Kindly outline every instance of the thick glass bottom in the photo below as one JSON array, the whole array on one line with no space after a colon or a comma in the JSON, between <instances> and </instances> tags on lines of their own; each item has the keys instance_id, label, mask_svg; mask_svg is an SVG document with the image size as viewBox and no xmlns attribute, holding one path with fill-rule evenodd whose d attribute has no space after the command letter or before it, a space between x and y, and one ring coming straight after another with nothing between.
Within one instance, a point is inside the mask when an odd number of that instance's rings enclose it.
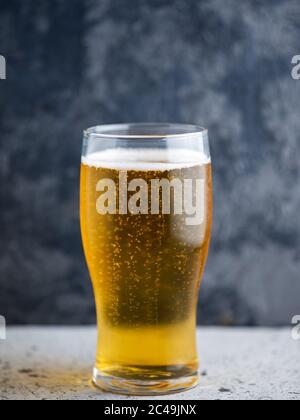
<instances>
[{"instance_id":1,"label":"thick glass bottom","mask_svg":"<svg viewBox=\"0 0 300 420\"><path fill-rule=\"evenodd\" d=\"M173 375L168 378L163 376L160 378L156 375L151 374L151 370L145 369L143 374L140 369L138 378L133 378L129 371L124 373L122 376L117 376L113 372L109 373L101 371L94 367L93 378L93 382L95 386L106 392L115 393L125 395L148 396L156 396L177 393L186 391L198 385L199 376L197 371L191 372L186 372L183 376Z\"/></svg>"}]
</instances>

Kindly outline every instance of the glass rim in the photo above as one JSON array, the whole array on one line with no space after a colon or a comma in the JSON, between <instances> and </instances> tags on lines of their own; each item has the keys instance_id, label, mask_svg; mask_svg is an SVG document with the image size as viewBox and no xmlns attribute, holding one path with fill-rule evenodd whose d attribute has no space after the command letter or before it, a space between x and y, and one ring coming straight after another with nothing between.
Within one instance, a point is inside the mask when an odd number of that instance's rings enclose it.
<instances>
[{"instance_id":1,"label":"glass rim","mask_svg":"<svg viewBox=\"0 0 300 420\"><path fill-rule=\"evenodd\" d=\"M122 139L126 140L135 139L179 139L203 136L208 135L208 129L196 124L174 123L155 123L131 123L109 124L97 125L84 130L84 136L90 138ZM174 130L174 133L151 134L151 129L158 129L167 130ZM137 129L137 134L122 134L122 132L131 129ZM139 128L142 131L149 130L149 133L138 133Z\"/></svg>"}]
</instances>

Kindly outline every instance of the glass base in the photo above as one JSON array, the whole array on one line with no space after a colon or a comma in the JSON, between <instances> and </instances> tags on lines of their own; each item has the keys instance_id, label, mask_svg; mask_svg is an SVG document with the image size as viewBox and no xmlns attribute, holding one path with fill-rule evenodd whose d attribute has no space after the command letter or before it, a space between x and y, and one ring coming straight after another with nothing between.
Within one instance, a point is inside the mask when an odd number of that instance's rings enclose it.
<instances>
[{"instance_id":1,"label":"glass base","mask_svg":"<svg viewBox=\"0 0 300 420\"><path fill-rule=\"evenodd\" d=\"M102 372L96 368L94 368L93 375L93 384L97 387L106 392L107 392L125 395L148 396L156 396L184 392L197 386L199 381L199 376L197 372L183 377L174 379L150 380L141 380L117 377Z\"/></svg>"}]
</instances>

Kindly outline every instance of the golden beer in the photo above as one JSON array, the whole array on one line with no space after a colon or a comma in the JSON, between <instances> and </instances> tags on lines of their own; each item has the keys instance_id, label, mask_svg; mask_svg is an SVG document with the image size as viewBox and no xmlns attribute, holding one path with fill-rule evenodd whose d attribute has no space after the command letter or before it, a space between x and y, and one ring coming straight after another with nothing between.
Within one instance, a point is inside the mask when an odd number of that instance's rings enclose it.
<instances>
[{"instance_id":1,"label":"golden beer","mask_svg":"<svg viewBox=\"0 0 300 420\"><path fill-rule=\"evenodd\" d=\"M85 132L81 168L80 214L84 250L93 285L97 309L98 329L98 347L93 379L95 385L105 390L127 394L146 395L157 395L185 390L196 384L198 379L198 359L196 345L196 314L199 288L208 253L212 220L212 174L207 131L196 126L161 124L120 125L95 127Z\"/></svg>"},{"instance_id":2,"label":"golden beer","mask_svg":"<svg viewBox=\"0 0 300 420\"><path fill-rule=\"evenodd\" d=\"M197 381L198 361L196 345L196 310L200 283L208 253L212 220L212 177L210 160L201 153L183 150L166 151L147 149L127 148L89 154L84 157L81 166L81 225L84 250L93 285L96 302L98 325L98 344L96 366L98 377L95 382L103 388L114 390L112 378L124 380L130 393L144 393L133 384L149 384L145 390L147 394L176 390L176 380L181 379L182 387L189 387ZM201 223L190 223L186 209L180 212L176 203L179 197L171 186L169 201L166 206L163 201L168 190L163 191L163 181L175 186L189 185L190 189L197 179L204 185L199 198L195 187L189 195L194 204L198 197L203 208ZM100 183L104 180L111 180L113 202L110 208L111 212L99 210L99 199L109 208L109 202L102 197L109 190ZM152 202L154 185L158 186L159 200L156 208ZM141 193L148 204L139 212L131 210L141 204ZM143 187L131 188L140 182ZM179 202L184 206L184 198ZM120 391L119 384L115 389Z\"/></svg>"}]
</instances>

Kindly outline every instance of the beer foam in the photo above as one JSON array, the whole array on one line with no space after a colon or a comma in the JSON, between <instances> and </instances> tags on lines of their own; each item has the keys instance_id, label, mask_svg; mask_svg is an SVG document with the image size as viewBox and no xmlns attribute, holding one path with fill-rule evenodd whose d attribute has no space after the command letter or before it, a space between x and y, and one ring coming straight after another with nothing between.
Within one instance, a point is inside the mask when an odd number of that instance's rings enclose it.
<instances>
[{"instance_id":1,"label":"beer foam","mask_svg":"<svg viewBox=\"0 0 300 420\"><path fill-rule=\"evenodd\" d=\"M147 171L151 170L160 171L179 169L208 164L210 163L210 158L202 152L185 149L129 149L117 148L88 154L88 155L82 158L82 164L86 165L90 167L123 170L140 170Z\"/></svg>"}]
</instances>

